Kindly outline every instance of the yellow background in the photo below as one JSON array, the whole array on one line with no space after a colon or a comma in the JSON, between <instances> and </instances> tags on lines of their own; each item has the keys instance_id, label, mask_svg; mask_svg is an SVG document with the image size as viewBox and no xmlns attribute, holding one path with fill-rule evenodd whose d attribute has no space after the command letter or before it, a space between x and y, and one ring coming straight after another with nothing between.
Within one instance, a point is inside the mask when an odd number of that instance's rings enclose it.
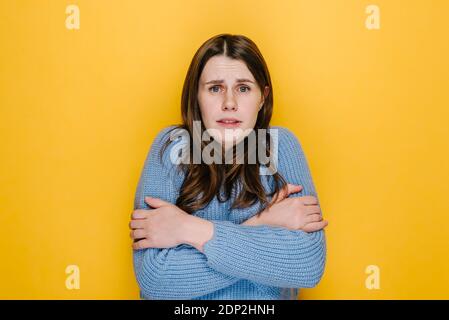
<instances>
[{"instance_id":1,"label":"yellow background","mask_svg":"<svg viewBox=\"0 0 449 320\"><path fill-rule=\"evenodd\" d=\"M268 63L274 85L275 110L272 124L289 127L299 138L306 153L325 217L330 222L327 228L328 251L325 275L317 288L301 290L299 299L449 299L449 202L448 198L449 158L449 36L449 1L385 1L298 1L99 1L36 1L2 0L0 4L0 180L0 299L138 299L138 287L134 277L128 225L135 191L145 157L156 133L168 124L179 122L179 103L183 80L193 54L204 41L214 35L225 32L247 35L256 42ZM380 30L367 30L365 7L374 3L380 7ZM67 30L65 7L76 3L80 9L80 30ZM67 290L65 268L73 264L80 267L80 290ZM380 269L380 290L367 290L365 267L376 264Z\"/></svg>"}]
</instances>

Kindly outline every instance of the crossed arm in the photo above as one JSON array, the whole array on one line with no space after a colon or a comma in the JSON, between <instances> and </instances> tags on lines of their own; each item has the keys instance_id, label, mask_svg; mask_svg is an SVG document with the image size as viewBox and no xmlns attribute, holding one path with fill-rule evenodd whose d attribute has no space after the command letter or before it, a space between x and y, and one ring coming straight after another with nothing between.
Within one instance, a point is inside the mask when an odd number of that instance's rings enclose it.
<instances>
[{"instance_id":1,"label":"crossed arm","mask_svg":"<svg viewBox=\"0 0 449 320\"><path fill-rule=\"evenodd\" d=\"M202 244L203 253L194 246L186 243L170 248L150 248L133 251L134 267L136 278L143 293L154 299L190 299L204 295L229 286L242 279L247 279L262 284L280 287L314 287L319 281L324 271L326 244L323 230L310 233L267 225L249 225L253 223L236 224L230 221L208 220L213 225L213 237ZM169 178L169 173L159 161L158 156L161 134L156 138L147 157L137 190L135 200L135 209L149 209L144 200L146 194L175 204L178 193L174 180ZM286 163L279 160L279 171L289 183L302 185L304 194L315 195L315 191L304 155L298 140L288 131L281 131L282 145L295 155L295 159Z\"/></svg>"}]
</instances>

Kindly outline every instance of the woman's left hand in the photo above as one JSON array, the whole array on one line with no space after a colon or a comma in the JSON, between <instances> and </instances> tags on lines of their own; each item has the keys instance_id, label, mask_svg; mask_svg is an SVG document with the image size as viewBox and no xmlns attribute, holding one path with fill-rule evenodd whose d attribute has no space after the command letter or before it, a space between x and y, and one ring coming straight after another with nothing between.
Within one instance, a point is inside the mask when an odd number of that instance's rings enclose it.
<instances>
[{"instance_id":1,"label":"woman's left hand","mask_svg":"<svg viewBox=\"0 0 449 320\"><path fill-rule=\"evenodd\" d=\"M183 232L189 220L190 215L173 204L157 198L153 198L145 197L145 201L150 207L155 208L150 210L140 209L133 211L129 225L131 230L130 237L134 240L132 245L133 249L156 248L167 248L174 247L183 243Z\"/></svg>"}]
</instances>

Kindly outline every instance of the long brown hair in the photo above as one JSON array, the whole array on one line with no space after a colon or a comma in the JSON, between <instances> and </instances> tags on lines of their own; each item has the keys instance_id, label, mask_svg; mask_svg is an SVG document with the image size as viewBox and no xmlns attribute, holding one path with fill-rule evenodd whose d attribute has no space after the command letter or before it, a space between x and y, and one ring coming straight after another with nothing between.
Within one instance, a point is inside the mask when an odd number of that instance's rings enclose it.
<instances>
[{"instance_id":1,"label":"long brown hair","mask_svg":"<svg viewBox=\"0 0 449 320\"><path fill-rule=\"evenodd\" d=\"M205 65L210 58L217 55L222 55L235 59L243 61L253 75L262 93L265 87L269 86L269 92L258 115L254 130L258 141L259 129L266 133L262 138L265 143L266 156L271 158L272 146L268 129L273 109L273 93L269 71L262 55L254 42L245 36L241 35L219 34L206 41L196 52L191 62L183 85L181 103L182 125L177 125L171 130L182 129L187 130L190 141L190 146L194 146L193 139L198 139L202 151L207 144L198 137L194 137L194 121L201 121L201 132L206 130L203 123L197 97L200 76ZM272 206L269 202L260 177L260 164L256 156L256 163L251 164L246 161L249 157L248 148L244 148L244 162L236 163L236 144L233 148L233 164L224 163L220 164L215 163L209 164L204 163L196 164L191 162L178 164L179 168L185 172L185 176L176 205L183 210L191 214L195 211L204 207L216 196L220 202L226 201L230 198L233 188L240 184L241 189L231 208L246 208L259 201L260 208L258 215L264 208ZM276 194L275 201L279 191L287 184L284 178L275 171L271 176L274 181L274 189L268 196ZM167 139L161 150L160 156L162 162L162 154L171 141ZM239 143L248 143L247 136ZM189 153L192 160L193 147L191 147ZM224 188L224 198L220 197ZM260 146L256 146L255 152L257 152Z\"/></svg>"}]
</instances>

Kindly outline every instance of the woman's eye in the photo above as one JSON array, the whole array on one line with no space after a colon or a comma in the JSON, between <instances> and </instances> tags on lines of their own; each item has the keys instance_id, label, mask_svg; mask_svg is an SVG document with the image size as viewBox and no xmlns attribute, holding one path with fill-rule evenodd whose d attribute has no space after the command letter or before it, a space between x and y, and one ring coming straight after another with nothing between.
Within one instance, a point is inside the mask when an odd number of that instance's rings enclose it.
<instances>
[{"instance_id":1,"label":"woman's eye","mask_svg":"<svg viewBox=\"0 0 449 320\"><path fill-rule=\"evenodd\" d=\"M215 92L219 92L219 89L220 89L219 86L213 86L209 88L209 91ZM214 90L214 89L218 89L218 90Z\"/></svg>"},{"instance_id":2,"label":"woman's eye","mask_svg":"<svg viewBox=\"0 0 449 320\"><path fill-rule=\"evenodd\" d=\"M242 86L240 87L239 88L240 92L246 92L250 91L250 88L247 86ZM240 90L242 89L246 89L244 91Z\"/></svg>"}]
</instances>

